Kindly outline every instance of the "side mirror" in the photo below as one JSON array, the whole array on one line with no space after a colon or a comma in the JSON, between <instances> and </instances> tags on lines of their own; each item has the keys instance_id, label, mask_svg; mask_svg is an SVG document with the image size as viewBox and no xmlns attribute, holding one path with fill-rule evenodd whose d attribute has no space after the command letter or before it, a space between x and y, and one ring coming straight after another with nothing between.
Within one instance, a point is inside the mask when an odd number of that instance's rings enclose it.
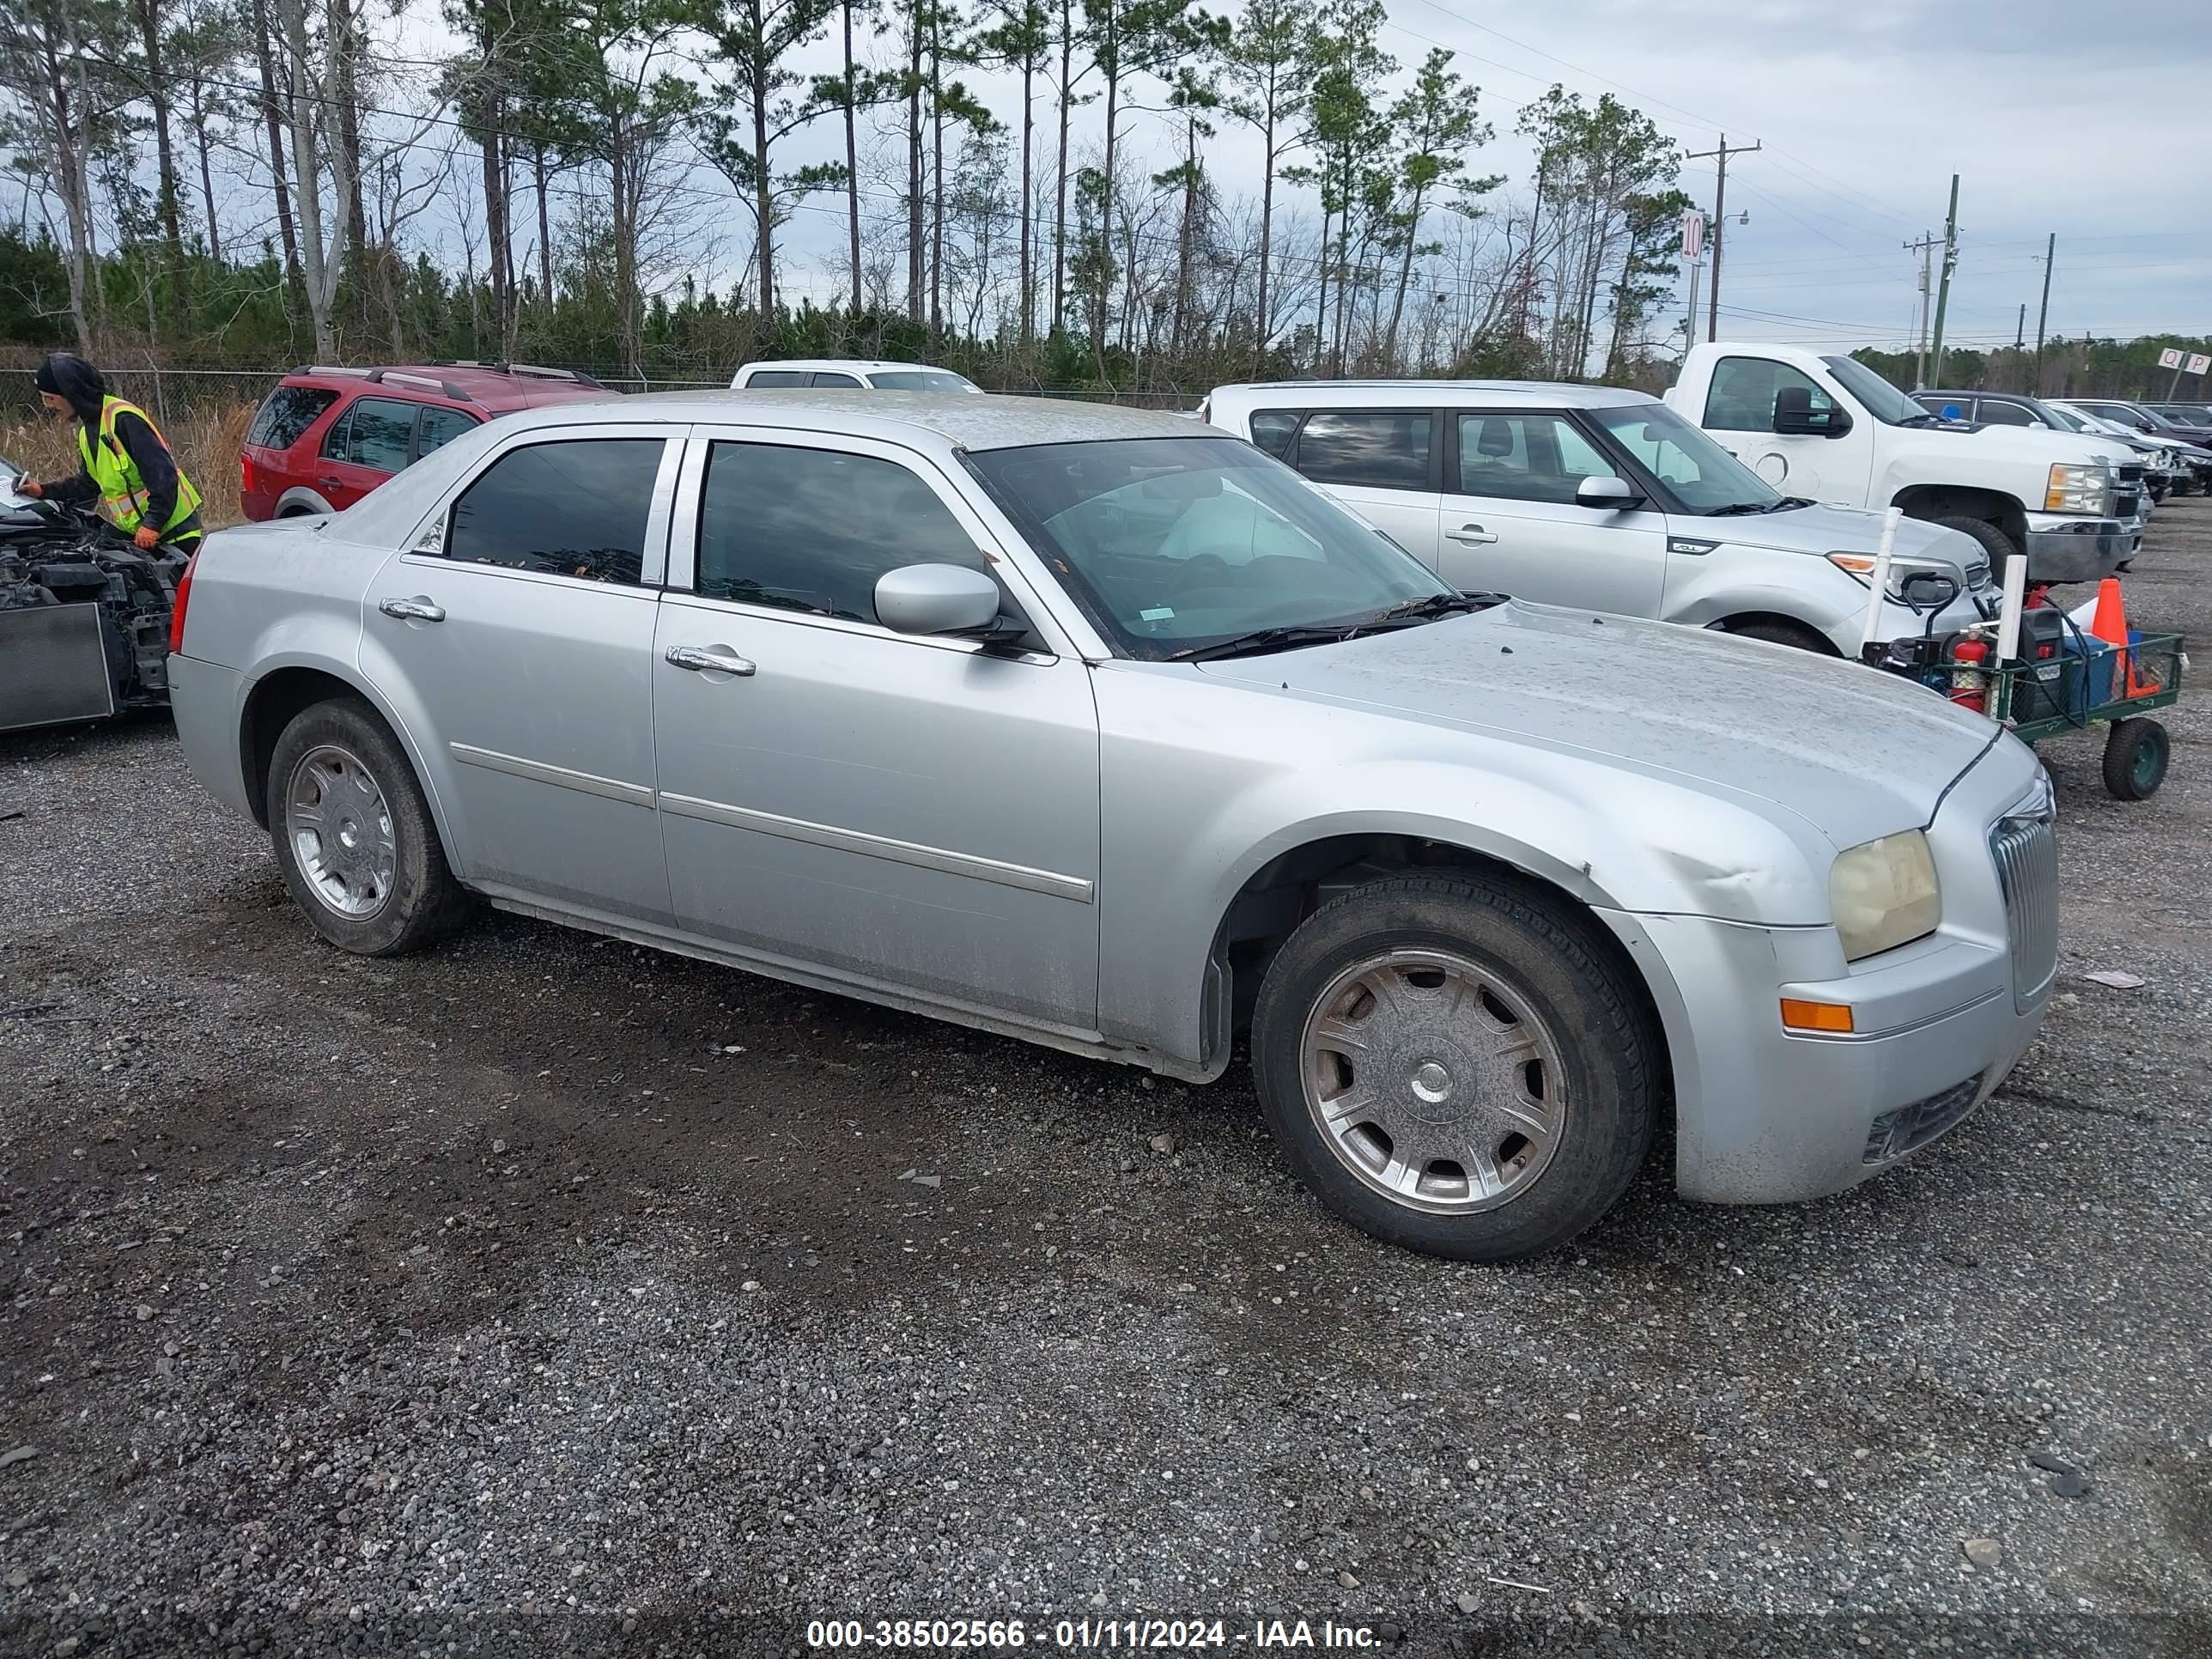
<instances>
[{"instance_id":1,"label":"side mirror","mask_svg":"<svg viewBox=\"0 0 2212 1659\"><path fill-rule=\"evenodd\" d=\"M1813 407L1811 389L1800 386L1784 386L1776 392L1771 428L1778 434L1840 437L1852 428L1849 415L1840 407L1833 405L1816 411Z\"/></svg>"},{"instance_id":2,"label":"side mirror","mask_svg":"<svg viewBox=\"0 0 2212 1659\"><path fill-rule=\"evenodd\" d=\"M1600 511L1620 511L1631 509L1641 504L1644 496L1626 480L1616 476L1591 476L1583 479L1576 489L1575 502L1578 507Z\"/></svg>"},{"instance_id":3,"label":"side mirror","mask_svg":"<svg viewBox=\"0 0 2212 1659\"><path fill-rule=\"evenodd\" d=\"M892 630L912 635L989 636L997 630L1000 619L1001 595L996 584L988 575L967 567L933 562L901 567L879 577L873 593L878 620Z\"/></svg>"}]
</instances>

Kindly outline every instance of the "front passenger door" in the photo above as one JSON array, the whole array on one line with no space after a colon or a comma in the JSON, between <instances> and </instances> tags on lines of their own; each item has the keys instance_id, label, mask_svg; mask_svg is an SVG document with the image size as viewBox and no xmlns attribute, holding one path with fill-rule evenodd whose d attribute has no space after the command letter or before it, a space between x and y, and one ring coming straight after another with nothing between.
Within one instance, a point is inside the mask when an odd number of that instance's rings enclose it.
<instances>
[{"instance_id":1,"label":"front passenger door","mask_svg":"<svg viewBox=\"0 0 2212 1659\"><path fill-rule=\"evenodd\" d=\"M927 459L886 442L796 432L731 429L692 442L654 654L653 714L661 817L674 903L682 927L747 952L960 1006L1004 1009L1082 1031L1097 1015L1098 728L1087 667L1040 637L1033 649L988 650L968 639L896 634L876 620L873 588L885 572L922 562L973 566L995 576L1012 611L1037 616L975 513Z\"/></svg>"},{"instance_id":2,"label":"front passenger door","mask_svg":"<svg viewBox=\"0 0 2212 1659\"><path fill-rule=\"evenodd\" d=\"M1619 467L1565 413L1504 410L1455 412L1440 526L1443 576L1461 591L1492 591L1529 600L1650 617L1659 617L1665 580L1666 519L1648 503L1626 510L1583 508L1574 499L1583 477L1619 475Z\"/></svg>"}]
</instances>

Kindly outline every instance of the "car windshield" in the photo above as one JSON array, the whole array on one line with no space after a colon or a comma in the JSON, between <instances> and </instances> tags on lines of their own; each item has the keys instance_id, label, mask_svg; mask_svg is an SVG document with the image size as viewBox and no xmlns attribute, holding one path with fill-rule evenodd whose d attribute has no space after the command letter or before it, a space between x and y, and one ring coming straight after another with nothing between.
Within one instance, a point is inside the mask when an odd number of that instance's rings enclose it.
<instances>
[{"instance_id":1,"label":"car windshield","mask_svg":"<svg viewBox=\"0 0 2212 1659\"><path fill-rule=\"evenodd\" d=\"M2093 424L2074 411L2059 405L2048 405L2048 413L2064 429L2079 433L2101 432L2102 427Z\"/></svg>"},{"instance_id":2,"label":"car windshield","mask_svg":"<svg viewBox=\"0 0 2212 1659\"><path fill-rule=\"evenodd\" d=\"M1097 625L1128 655L1150 660L1179 657L1265 630L1339 630L1381 619L1384 613L1455 597L1425 566L1275 460L1237 438L1111 440L971 452L965 459Z\"/></svg>"},{"instance_id":3,"label":"car windshield","mask_svg":"<svg viewBox=\"0 0 2212 1659\"><path fill-rule=\"evenodd\" d=\"M1692 514L1710 514L1723 511L1771 510L1781 506L1784 498L1703 430L1665 404L1655 402L1589 410L1590 416L1619 442Z\"/></svg>"},{"instance_id":4,"label":"car windshield","mask_svg":"<svg viewBox=\"0 0 2212 1659\"><path fill-rule=\"evenodd\" d=\"M877 389L978 392L981 389L963 377L948 371L934 370L873 371L870 376L871 384Z\"/></svg>"},{"instance_id":5,"label":"car windshield","mask_svg":"<svg viewBox=\"0 0 2212 1659\"><path fill-rule=\"evenodd\" d=\"M1929 411L1875 371L1850 357L1825 355L1820 361L1844 386L1875 418L1892 425L1926 422L1931 418Z\"/></svg>"},{"instance_id":6,"label":"car windshield","mask_svg":"<svg viewBox=\"0 0 2212 1659\"><path fill-rule=\"evenodd\" d=\"M2168 404L2157 406L2158 411L2185 425L2202 426L2212 424L2212 409L2203 405L2179 404Z\"/></svg>"}]
</instances>

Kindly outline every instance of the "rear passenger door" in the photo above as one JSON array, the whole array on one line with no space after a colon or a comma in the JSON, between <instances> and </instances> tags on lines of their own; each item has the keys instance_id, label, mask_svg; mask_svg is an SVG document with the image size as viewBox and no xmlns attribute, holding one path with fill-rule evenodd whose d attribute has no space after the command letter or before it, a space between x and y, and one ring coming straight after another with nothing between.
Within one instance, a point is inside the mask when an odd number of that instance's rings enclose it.
<instances>
[{"instance_id":1,"label":"rear passenger door","mask_svg":"<svg viewBox=\"0 0 2212 1659\"><path fill-rule=\"evenodd\" d=\"M343 511L407 465L411 457L418 404L394 399L365 397L356 399L330 428L324 437L315 483L318 490L334 507Z\"/></svg>"},{"instance_id":2,"label":"rear passenger door","mask_svg":"<svg viewBox=\"0 0 2212 1659\"><path fill-rule=\"evenodd\" d=\"M1437 529L1441 467L1435 437L1438 422L1432 409L1314 410L1305 414L1284 457L1304 477L1352 508L1431 568L1437 566ZM1255 440L1262 447L1263 421L1273 421L1279 430L1281 411L1261 410L1252 416Z\"/></svg>"},{"instance_id":3,"label":"rear passenger door","mask_svg":"<svg viewBox=\"0 0 2212 1659\"><path fill-rule=\"evenodd\" d=\"M653 639L674 479L684 427L612 423L515 433L457 487L410 550L392 556L371 580L363 609L361 665L418 745L417 758L443 810L459 873L481 888L567 909L665 924L670 919L665 857L653 799Z\"/></svg>"},{"instance_id":4,"label":"rear passenger door","mask_svg":"<svg viewBox=\"0 0 2212 1659\"><path fill-rule=\"evenodd\" d=\"M1442 575L1461 591L1497 591L1521 599L1647 617L1659 617L1664 586L1667 539L1665 514L1645 504L1625 511L1579 507L1574 499L1584 477L1620 475L1617 463L1564 411L1497 410L1455 411L1449 417L1447 483L1440 520Z\"/></svg>"}]
</instances>

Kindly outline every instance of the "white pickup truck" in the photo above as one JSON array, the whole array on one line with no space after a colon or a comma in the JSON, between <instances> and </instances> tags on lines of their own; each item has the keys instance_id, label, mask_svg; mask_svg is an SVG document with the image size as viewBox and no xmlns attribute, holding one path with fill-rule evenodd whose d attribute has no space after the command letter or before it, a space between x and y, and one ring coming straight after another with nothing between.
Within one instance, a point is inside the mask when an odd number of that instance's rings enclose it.
<instances>
[{"instance_id":1,"label":"white pickup truck","mask_svg":"<svg viewBox=\"0 0 2212 1659\"><path fill-rule=\"evenodd\" d=\"M1666 403L1704 428L1778 490L1826 503L1879 508L1895 504L1908 515L1963 532L1989 550L1993 568L2024 553L2031 580L2041 582L2087 581L2104 577L2137 550L2137 483L2124 481L2100 446L2070 433L2007 426L1971 426L1943 422L1854 358L1805 348L1767 343L1710 343L1692 347Z\"/></svg>"}]
</instances>

